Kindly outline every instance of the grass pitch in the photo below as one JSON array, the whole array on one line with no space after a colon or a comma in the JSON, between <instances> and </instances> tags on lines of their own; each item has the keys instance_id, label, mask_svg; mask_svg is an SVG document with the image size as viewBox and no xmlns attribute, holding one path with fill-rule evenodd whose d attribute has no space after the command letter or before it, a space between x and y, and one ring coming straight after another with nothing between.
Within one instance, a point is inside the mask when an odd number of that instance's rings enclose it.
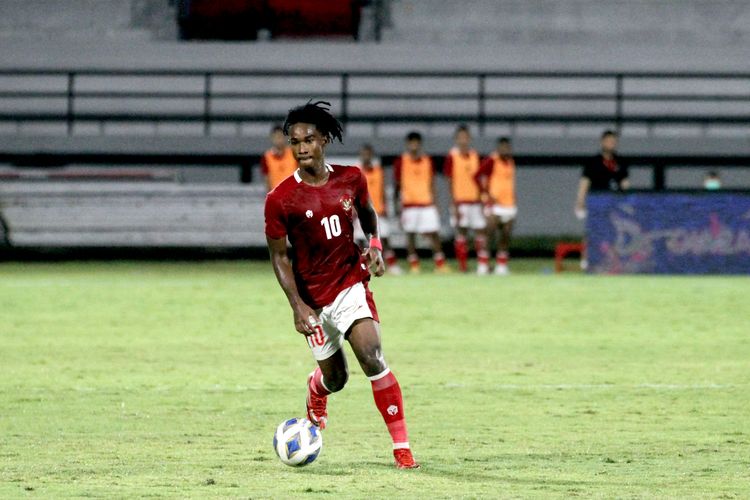
<instances>
[{"instance_id":1,"label":"grass pitch","mask_svg":"<svg viewBox=\"0 0 750 500\"><path fill-rule=\"evenodd\" d=\"M297 470L278 463L271 446L272 434L280 420L304 414L305 375L315 366L303 339L293 331L290 310L267 262L1 264L0 274L0 498L135 497L325 498L674 497L750 498L750 281L740 277L594 277L577 274L549 275L540 271L550 263L517 262L514 275L504 278L430 274L376 279L372 285L383 323L385 353L404 390L411 443L424 468L413 472L393 469L389 437L373 402L368 382L350 355L351 380L343 392L331 397L322 455L313 465Z\"/></svg>"}]
</instances>

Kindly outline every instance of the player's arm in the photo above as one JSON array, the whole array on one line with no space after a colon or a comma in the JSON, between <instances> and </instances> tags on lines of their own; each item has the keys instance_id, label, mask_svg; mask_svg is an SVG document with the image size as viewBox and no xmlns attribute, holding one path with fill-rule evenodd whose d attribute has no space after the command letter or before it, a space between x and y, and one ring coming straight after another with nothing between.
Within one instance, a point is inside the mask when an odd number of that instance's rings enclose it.
<instances>
[{"instance_id":1,"label":"player's arm","mask_svg":"<svg viewBox=\"0 0 750 500\"><path fill-rule=\"evenodd\" d=\"M477 186L480 192L480 198L483 203L488 203L492 201L489 195L489 184L488 180L495 161L490 157L483 160L479 168L473 177L473 179Z\"/></svg>"},{"instance_id":2,"label":"player's arm","mask_svg":"<svg viewBox=\"0 0 750 500\"><path fill-rule=\"evenodd\" d=\"M273 239L267 236L267 243L273 268L278 281L282 289L286 295L294 314L295 329L299 332L306 335L313 333L314 323L318 323L319 319L315 311L306 304L301 298L298 291L294 277L291 263L287 251L286 238Z\"/></svg>"},{"instance_id":3,"label":"player's arm","mask_svg":"<svg viewBox=\"0 0 750 500\"><path fill-rule=\"evenodd\" d=\"M585 218L586 212L585 203L588 192L590 188L590 178L583 176L580 178L579 185L576 200L575 208L574 208L576 216L580 219Z\"/></svg>"},{"instance_id":4,"label":"player's arm","mask_svg":"<svg viewBox=\"0 0 750 500\"><path fill-rule=\"evenodd\" d=\"M368 247L364 253L367 264L377 277L384 275L385 270L385 266L382 255L382 247L379 234L377 214L369 198L366 203L362 204L358 202L357 211L362 230L369 239Z\"/></svg>"}]
</instances>

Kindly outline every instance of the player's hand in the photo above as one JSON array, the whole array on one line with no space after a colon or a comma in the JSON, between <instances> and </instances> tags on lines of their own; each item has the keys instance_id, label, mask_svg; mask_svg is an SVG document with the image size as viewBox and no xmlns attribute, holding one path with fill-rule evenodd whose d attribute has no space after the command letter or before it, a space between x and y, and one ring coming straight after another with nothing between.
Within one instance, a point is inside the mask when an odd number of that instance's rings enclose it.
<instances>
[{"instance_id":1,"label":"player's hand","mask_svg":"<svg viewBox=\"0 0 750 500\"><path fill-rule=\"evenodd\" d=\"M574 210L575 215L577 219L582 220L586 218L587 214L587 213L586 209L582 206L578 204L577 204Z\"/></svg>"},{"instance_id":2,"label":"player's hand","mask_svg":"<svg viewBox=\"0 0 750 500\"><path fill-rule=\"evenodd\" d=\"M368 247L363 255L370 271L372 273L376 276L379 277L383 275L385 271L385 264L382 255L381 251L377 248Z\"/></svg>"},{"instance_id":3,"label":"player's hand","mask_svg":"<svg viewBox=\"0 0 750 500\"><path fill-rule=\"evenodd\" d=\"M321 323L320 319L313 309L305 304L302 304L294 309L294 315L295 329L300 333L307 336L314 333L314 328Z\"/></svg>"}]
</instances>

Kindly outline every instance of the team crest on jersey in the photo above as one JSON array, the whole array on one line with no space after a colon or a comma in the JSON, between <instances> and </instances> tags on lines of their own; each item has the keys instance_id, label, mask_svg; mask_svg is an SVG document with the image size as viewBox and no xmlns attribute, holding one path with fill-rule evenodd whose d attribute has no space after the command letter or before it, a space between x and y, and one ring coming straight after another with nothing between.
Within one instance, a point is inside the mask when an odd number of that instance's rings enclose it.
<instances>
[{"instance_id":1,"label":"team crest on jersey","mask_svg":"<svg viewBox=\"0 0 750 500\"><path fill-rule=\"evenodd\" d=\"M307 210L306 212L306 216L307 218L311 218L313 217L313 213L312 210Z\"/></svg>"},{"instance_id":2,"label":"team crest on jersey","mask_svg":"<svg viewBox=\"0 0 750 500\"><path fill-rule=\"evenodd\" d=\"M348 195L344 195L340 200L340 202L344 210L344 211L349 212L351 211L353 205L353 201L351 197Z\"/></svg>"}]
</instances>

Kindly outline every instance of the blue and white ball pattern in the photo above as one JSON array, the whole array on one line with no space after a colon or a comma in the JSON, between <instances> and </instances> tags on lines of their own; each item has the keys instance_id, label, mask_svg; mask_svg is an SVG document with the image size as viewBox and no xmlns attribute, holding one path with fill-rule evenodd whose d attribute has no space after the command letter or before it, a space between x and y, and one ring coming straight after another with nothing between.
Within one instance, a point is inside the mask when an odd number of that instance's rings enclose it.
<instances>
[{"instance_id":1,"label":"blue and white ball pattern","mask_svg":"<svg viewBox=\"0 0 750 500\"><path fill-rule=\"evenodd\" d=\"M322 435L320 429L305 418L292 418L283 422L277 427L273 440L274 450L283 463L290 466L303 466L313 462L318 456L322 448Z\"/></svg>"}]
</instances>

